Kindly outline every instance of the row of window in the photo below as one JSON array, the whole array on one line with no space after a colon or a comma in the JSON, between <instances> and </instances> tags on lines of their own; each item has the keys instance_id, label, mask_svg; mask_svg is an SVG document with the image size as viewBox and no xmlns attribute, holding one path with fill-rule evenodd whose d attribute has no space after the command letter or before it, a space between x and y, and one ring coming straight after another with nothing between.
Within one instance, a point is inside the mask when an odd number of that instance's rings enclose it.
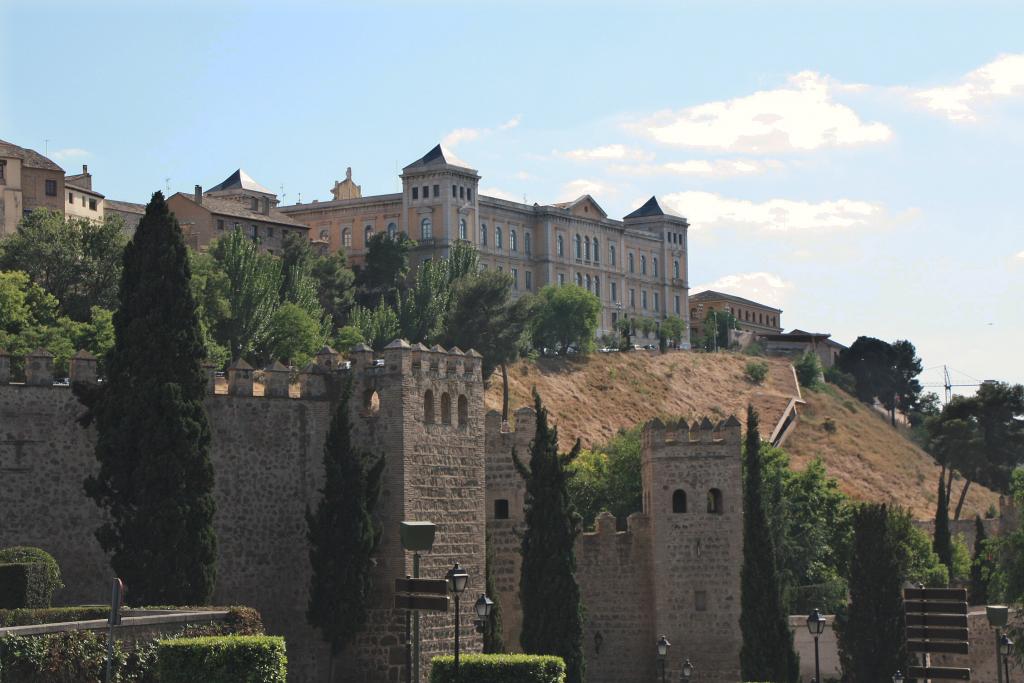
<instances>
[{"instance_id":1,"label":"row of window","mask_svg":"<svg viewBox=\"0 0 1024 683\"><path fill-rule=\"evenodd\" d=\"M724 510L722 491L716 488L712 488L708 490L706 500L706 511L711 514L722 514ZM672 512L676 514L682 514L688 512L686 492L682 489L678 489L674 491L672 498Z\"/></svg>"},{"instance_id":2,"label":"row of window","mask_svg":"<svg viewBox=\"0 0 1024 683\"><path fill-rule=\"evenodd\" d=\"M424 405L423 420L425 424L432 424L436 423L435 414L435 402L433 390L427 390L424 395ZM452 425L452 402L451 397L447 392L443 392L440 397L440 424ZM468 398L464 395L459 395L457 402L457 426L461 428L468 426Z\"/></svg>"},{"instance_id":3,"label":"row of window","mask_svg":"<svg viewBox=\"0 0 1024 683\"><path fill-rule=\"evenodd\" d=\"M91 211L96 211L98 207L97 200L94 198L88 198L88 206ZM68 204L74 204L74 195L71 191L68 194ZM81 195L81 203L84 209L87 203L87 198L85 195Z\"/></svg>"},{"instance_id":4,"label":"row of window","mask_svg":"<svg viewBox=\"0 0 1024 683\"><path fill-rule=\"evenodd\" d=\"M519 248L518 236L516 229L510 227L508 244L510 252L518 252ZM494 246L496 250L501 251L504 247L503 232L501 226L495 226L494 231ZM489 233L487 223L482 223L480 231L480 242L481 246L488 246L489 240ZM523 245L525 254L532 255L532 241L530 232L525 232ZM466 239L464 236L460 235L461 239Z\"/></svg>"},{"instance_id":5,"label":"row of window","mask_svg":"<svg viewBox=\"0 0 1024 683\"><path fill-rule=\"evenodd\" d=\"M430 198L432 188L432 194L434 198L438 198L440 194L440 187L437 183L432 185L414 186L411 189L411 196L412 200L417 200L421 198L426 199ZM459 185L452 185L452 197L472 201L473 197L473 188Z\"/></svg>"},{"instance_id":6,"label":"row of window","mask_svg":"<svg viewBox=\"0 0 1024 683\"><path fill-rule=\"evenodd\" d=\"M776 316L767 316L762 312L754 312L746 309L741 310L730 307L729 310L731 314L735 316L738 320L755 323L763 325L777 326L776 320Z\"/></svg>"},{"instance_id":7,"label":"row of window","mask_svg":"<svg viewBox=\"0 0 1024 683\"><path fill-rule=\"evenodd\" d=\"M601 294L600 276L577 273L575 275L575 284L592 292L600 298ZM618 302L617 282L611 281L609 285L610 301L614 303ZM636 290L630 287L628 295L630 308L636 309ZM660 311L660 294L652 291L653 309L656 313ZM641 309L648 310L648 290L641 290ZM679 316L681 310L681 298L675 294L674 299L674 313ZM565 273L558 273L558 284L563 287L566 283Z\"/></svg>"},{"instance_id":8,"label":"row of window","mask_svg":"<svg viewBox=\"0 0 1024 683\"><path fill-rule=\"evenodd\" d=\"M512 285L514 290L519 290L519 269L514 267L509 269L513 280ZM525 284L525 290L532 290L532 271L528 270L524 272ZM498 272L503 272L503 267L499 265L496 268ZM485 264L481 264L481 270L487 270L487 265Z\"/></svg>"},{"instance_id":9,"label":"row of window","mask_svg":"<svg viewBox=\"0 0 1024 683\"><path fill-rule=\"evenodd\" d=\"M274 226L263 226L262 231L258 224L253 223L249 225L249 234L252 239L267 238L272 238L276 235ZM226 223L224 219L216 219L216 229L223 232L226 228ZM233 222L231 226L234 230L241 230L243 225L239 222ZM283 240L289 232L286 228L281 228L280 236Z\"/></svg>"},{"instance_id":10,"label":"row of window","mask_svg":"<svg viewBox=\"0 0 1024 683\"><path fill-rule=\"evenodd\" d=\"M683 233L665 232L665 238L666 242L682 245L684 242Z\"/></svg>"}]
</instances>

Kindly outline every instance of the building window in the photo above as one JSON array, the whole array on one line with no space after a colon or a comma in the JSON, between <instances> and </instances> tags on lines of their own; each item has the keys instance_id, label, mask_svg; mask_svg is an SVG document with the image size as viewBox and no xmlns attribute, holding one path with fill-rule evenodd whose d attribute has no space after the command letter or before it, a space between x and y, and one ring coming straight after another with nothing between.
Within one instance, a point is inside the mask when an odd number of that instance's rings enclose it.
<instances>
[{"instance_id":1,"label":"building window","mask_svg":"<svg viewBox=\"0 0 1024 683\"><path fill-rule=\"evenodd\" d=\"M658 261L657 257L653 257L652 262L653 271L653 275L654 277L658 277Z\"/></svg>"},{"instance_id":2,"label":"building window","mask_svg":"<svg viewBox=\"0 0 1024 683\"><path fill-rule=\"evenodd\" d=\"M439 196L439 185L434 183L433 188L433 197L438 198Z\"/></svg>"},{"instance_id":3,"label":"building window","mask_svg":"<svg viewBox=\"0 0 1024 683\"><path fill-rule=\"evenodd\" d=\"M422 189L422 195L423 199L425 199L429 198L429 186L423 186Z\"/></svg>"},{"instance_id":4,"label":"building window","mask_svg":"<svg viewBox=\"0 0 1024 683\"><path fill-rule=\"evenodd\" d=\"M631 251L628 255L628 273L635 273L635 268L634 255Z\"/></svg>"},{"instance_id":5,"label":"building window","mask_svg":"<svg viewBox=\"0 0 1024 683\"><path fill-rule=\"evenodd\" d=\"M713 488L708 491L707 498L707 512L713 514L720 514L724 513L722 492L718 488Z\"/></svg>"},{"instance_id":6,"label":"building window","mask_svg":"<svg viewBox=\"0 0 1024 683\"><path fill-rule=\"evenodd\" d=\"M594 276L594 294L600 298L600 280L599 276Z\"/></svg>"},{"instance_id":7,"label":"building window","mask_svg":"<svg viewBox=\"0 0 1024 683\"><path fill-rule=\"evenodd\" d=\"M636 308L635 295L635 289L630 288L629 293L629 303L630 307L634 309Z\"/></svg>"},{"instance_id":8,"label":"building window","mask_svg":"<svg viewBox=\"0 0 1024 683\"><path fill-rule=\"evenodd\" d=\"M519 285L518 268L511 268L511 272L513 280L513 289L517 290L519 289Z\"/></svg>"},{"instance_id":9,"label":"building window","mask_svg":"<svg viewBox=\"0 0 1024 683\"><path fill-rule=\"evenodd\" d=\"M424 422L429 424L434 422L434 398L432 390L427 390L424 395Z\"/></svg>"},{"instance_id":10,"label":"building window","mask_svg":"<svg viewBox=\"0 0 1024 683\"><path fill-rule=\"evenodd\" d=\"M464 200L465 196L465 190L464 186L459 186L459 198Z\"/></svg>"},{"instance_id":11,"label":"building window","mask_svg":"<svg viewBox=\"0 0 1024 683\"><path fill-rule=\"evenodd\" d=\"M592 283L591 281L591 277L588 273L585 277L585 284L587 291L591 291L591 287Z\"/></svg>"},{"instance_id":12,"label":"building window","mask_svg":"<svg viewBox=\"0 0 1024 683\"><path fill-rule=\"evenodd\" d=\"M675 314L678 315L680 314L680 298L677 294L674 298L674 304Z\"/></svg>"},{"instance_id":13,"label":"building window","mask_svg":"<svg viewBox=\"0 0 1024 683\"><path fill-rule=\"evenodd\" d=\"M441 420L442 424L449 425L451 424L451 401L450 396L447 392L441 393Z\"/></svg>"},{"instance_id":14,"label":"building window","mask_svg":"<svg viewBox=\"0 0 1024 683\"><path fill-rule=\"evenodd\" d=\"M502 230L500 226L495 226L495 246L497 250L502 250L502 246L503 240Z\"/></svg>"},{"instance_id":15,"label":"building window","mask_svg":"<svg viewBox=\"0 0 1024 683\"><path fill-rule=\"evenodd\" d=\"M419 192L418 187L413 186L415 187L412 187L412 199L417 201L419 197L418 192Z\"/></svg>"},{"instance_id":16,"label":"building window","mask_svg":"<svg viewBox=\"0 0 1024 683\"><path fill-rule=\"evenodd\" d=\"M558 281L560 286L564 286L565 282L565 274L563 273L559 273L558 276Z\"/></svg>"},{"instance_id":17,"label":"building window","mask_svg":"<svg viewBox=\"0 0 1024 683\"><path fill-rule=\"evenodd\" d=\"M56 180L49 179L45 181L45 194L48 196L57 196L57 185Z\"/></svg>"},{"instance_id":18,"label":"building window","mask_svg":"<svg viewBox=\"0 0 1024 683\"><path fill-rule=\"evenodd\" d=\"M432 239L432 223L430 217L424 217L421 222L421 240L427 240Z\"/></svg>"},{"instance_id":19,"label":"building window","mask_svg":"<svg viewBox=\"0 0 1024 683\"><path fill-rule=\"evenodd\" d=\"M468 200L472 201L473 197L471 188L467 188L466 190L467 198Z\"/></svg>"},{"instance_id":20,"label":"building window","mask_svg":"<svg viewBox=\"0 0 1024 683\"><path fill-rule=\"evenodd\" d=\"M525 273L525 286L527 290L532 290L532 272L528 270Z\"/></svg>"},{"instance_id":21,"label":"building window","mask_svg":"<svg viewBox=\"0 0 1024 683\"><path fill-rule=\"evenodd\" d=\"M240 228L240 223L236 222L234 222L233 225L233 229L235 230L239 230Z\"/></svg>"},{"instance_id":22,"label":"building window","mask_svg":"<svg viewBox=\"0 0 1024 683\"><path fill-rule=\"evenodd\" d=\"M272 226L268 226L265 228L266 236L269 237L273 237L274 235L274 229Z\"/></svg>"},{"instance_id":23,"label":"building window","mask_svg":"<svg viewBox=\"0 0 1024 683\"><path fill-rule=\"evenodd\" d=\"M680 264L678 260L674 260L673 264L673 268L674 278L679 280L680 276Z\"/></svg>"},{"instance_id":24,"label":"building window","mask_svg":"<svg viewBox=\"0 0 1024 683\"><path fill-rule=\"evenodd\" d=\"M589 236L584 238L585 248L585 260L589 261L591 257L591 245Z\"/></svg>"},{"instance_id":25,"label":"building window","mask_svg":"<svg viewBox=\"0 0 1024 683\"><path fill-rule=\"evenodd\" d=\"M653 296L653 310L657 312L660 310L659 305L660 307L659 300L659 293L654 291Z\"/></svg>"},{"instance_id":26,"label":"building window","mask_svg":"<svg viewBox=\"0 0 1024 683\"><path fill-rule=\"evenodd\" d=\"M616 249L614 244L609 244L609 262L611 266L616 266Z\"/></svg>"},{"instance_id":27,"label":"building window","mask_svg":"<svg viewBox=\"0 0 1024 683\"><path fill-rule=\"evenodd\" d=\"M701 612L707 611L707 591L701 590L694 591L694 611Z\"/></svg>"},{"instance_id":28,"label":"building window","mask_svg":"<svg viewBox=\"0 0 1024 683\"><path fill-rule=\"evenodd\" d=\"M593 259L595 263L600 263L600 254L598 238L594 237L593 240Z\"/></svg>"},{"instance_id":29,"label":"building window","mask_svg":"<svg viewBox=\"0 0 1024 683\"><path fill-rule=\"evenodd\" d=\"M673 494L672 499L672 512L678 514L687 512L687 500L685 491L681 489L677 489Z\"/></svg>"},{"instance_id":30,"label":"building window","mask_svg":"<svg viewBox=\"0 0 1024 683\"><path fill-rule=\"evenodd\" d=\"M0 160L0 184L6 184L6 178L5 173L7 160Z\"/></svg>"},{"instance_id":31,"label":"building window","mask_svg":"<svg viewBox=\"0 0 1024 683\"><path fill-rule=\"evenodd\" d=\"M564 243L563 236L559 235L558 234L556 242L556 251L558 257L564 257Z\"/></svg>"},{"instance_id":32,"label":"building window","mask_svg":"<svg viewBox=\"0 0 1024 683\"><path fill-rule=\"evenodd\" d=\"M487 246L488 242L488 233L487 226L485 223L481 224L480 241L481 246Z\"/></svg>"},{"instance_id":33,"label":"building window","mask_svg":"<svg viewBox=\"0 0 1024 683\"><path fill-rule=\"evenodd\" d=\"M641 290L641 307L646 310L648 307L647 294L647 290Z\"/></svg>"},{"instance_id":34,"label":"building window","mask_svg":"<svg viewBox=\"0 0 1024 683\"><path fill-rule=\"evenodd\" d=\"M457 198L458 196L458 188L455 184L452 187L452 194L453 198Z\"/></svg>"},{"instance_id":35,"label":"building window","mask_svg":"<svg viewBox=\"0 0 1024 683\"><path fill-rule=\"evenodd\" d=\"M468 232L466 219L460 217L459 224L459 239L466 240Z\"/></svg>"},{"instance_id":36,"label":"building window","mask_svg":"<svg viewBox=\"0 0 1024 683\"><path fill-rule=\"evenodd\" d=\"M496 499L494 502L494 519L509 519L509 501L506 499Z\"/></svg>"},{"instance_id":37,"label":"building window","mask_svg":"<svg viewBox=\"0 0 1024 683\"><path fill-rule=\"evenodd\" d=\"M515 229L510 229L509 235L510 237L509 241L510 251L515 252L519 249L518 248L517 233Z\"/></svg>"},{"instance_id":38,"label":"building window","mask_svg":"<svg viewBox=\"0 0 1024 683\"><path fill-rule=\"evenodd\" d=\"M74 200L74 196L73 193L69 192L68 195L68 202L69 204L73 204Z\"/></svg>"},{"instance_id":39,"label":"building window","mask_svg":"<svg viewBox=\"0 0 1024 683\"><path fill-rule=\"evenodd\" d=\"M532 253L531 246L531 233L527 231L524 235L524 247L525 253L528 257Z\"/></svg>"},{"instance_id":40,"label":"building window","mask_svg":"<svg viewBox=\"0 0 1024 683\"><path fill-rule=\"evenodd\" d=\"M468 426L468 400L465 395L460 395L458 399L458 427L463 428Z\"/></svg>"},{"instance_id":41,"label":"building window","mask_svg":"<svg viewBox=\"0 0 1024 683\"><path fill-rule=\"evenodd\" d=\"M89 202L89 208L92 212L97 210L97 200L90 197Z\"/></svg>"},{"instance_id":42,"label":"building window","mask_svg":"<svg viewBox=\"0 0 1024 683\"><path fill-rule=\"evenodd\" d=\"M612 302L617 302L617 283L613 281L610 284L610 297Z\"/></svg>"},{"instance_id":43,"label":"building window","mask_svg":"<svg viewBox=\"0 0 1024 683\"><path fill-rule=\"evenodd\" d=\"M641 272L642 276L647 274L647 262L646 255L640 255Z\"/></svg>"},{"instance_id":44,"label":"building window","mask_svg":"<svg viewBox=\"0 0 1024 683\"><path fill-rule=\"evenodd\" d=\"M224 220L222 219L217 219L216 224L217 230L222 231L224 230Z\"/></svg>"},{"instance_id":45,"label":"building window","mask_svg":"<svg viewBox=\"0 0 1024 683\"><path fill-rule=\"evenodd\" d=\"M319 236L320 240L325 242L329 240L329 231L326 229L324 229L320 231Z\"/></svg>"},{"instance_id":46,"label":"building window","mask_svg":"<svg viewBox=\"0 0 1024 683\"><path fill-rule=\"evenodd\" d=\"M390 239L394 239L396 238L398 230L397 224L393 222L390 222L387 227L387 233Z\"/></svg>"},{"instance_id":47,"label":"building window","mask_svg":"<svg viewBox=\"0 0 1024 683\"><path fill-rule=\"evenodd\" d=\"M578 260L582 259L582 239L580 235L576 233L575 238L575 244L574 248L575 258Z\"/></svg>"},{"instance_id":48,"label":"building window","mask_svg":"<svg viewBox=\"0 0 1024 683\"><path fill-rule=\"evenodd\" d=\"M253 239L257 239L259 236L259 229L257 224L252 224L251 227L251 235Z\"/></svg>"},{"instance_id":49,"label":"building window","mask_svg":"<svg viewBox=\"0 0 1024 683\"><path fill-rule=\"evenodd\" d=\"M583 284L582 275L581 273L577 272L575 276L576 284L578 286L582 287Z\"/></svg>"},{"instance_id":50,"label":"building window","mask_svg":"<svg viewBox=\"0 0 1024 683\"><path fill-rule=\"evenodd\" d=\"M350 248L352 244L352 238L350 229L346 227L342 229L341 234L342 246L346 248Z\"/></svg>"}]
</instances>

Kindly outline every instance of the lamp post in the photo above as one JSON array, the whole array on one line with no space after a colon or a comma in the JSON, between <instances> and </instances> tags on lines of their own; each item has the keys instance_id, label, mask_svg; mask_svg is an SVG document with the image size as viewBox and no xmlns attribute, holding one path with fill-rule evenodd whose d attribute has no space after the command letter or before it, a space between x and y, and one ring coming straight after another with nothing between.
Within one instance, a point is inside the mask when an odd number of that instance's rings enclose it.
<instances>
[{"instance_id":1,"label":"lamp post","mask_svg":"<svg viewBox=\"0 0 1024 683\"><path fill-rule=\"evenodd\" d=\"M455 609L454 669L455 676L455 680L459 681L459 666L460 662L459 655L461 621L460 616L460 597L466 588L469 576L467 572L456 562L452 568L448 571L446 577L450 589L454 595Z\"/></svg>"},{"instance_id":2,"label":"lamp post","mask_svg":"<svg viewBox=\"0 0 1024 683\"><path fill-rule=\"evenodd\" d=\"M999 646L999 650L1003 660L1004 683L1010 683L1009 669L1008 664L1009 656L1013 649L1014 644L1007 634L1003 634L1000 639Z\"/></svg>"},{"instance_id":3,"label":"lamp post","mask_svg":"<svg viewBox=\"0 0 1024 683\"><path fill-rule=\"evenodd\" d=\"M892 677L892 683L904 683L904 677L902 673L898 670Z\"/></svg>"},{"instance_id":4,"label":"lamp post","mask_svg":"<svg viewBox=\"0 0 1024 683\"><path fill-rule=\"evenodd\" d=\"M400 540L404 550L413 552L413 578L419 578L420 562L420 553L431 551L436 532L436 525L428 521L401 521L400 526ZM420 624L418 611L408 610L406 616L407 666L406 679L407 683L420 682Z\"/></svg>"},{"instance_id":5,"label":"lamp post","mask_svg":"<svg viewBox=\"0 0 1024 683\"><path fill-rule=\"evenodd\" d=\"M826 624L826 619L816 607L807 618L806 623L808 630L813 637L814 641L815 663L815 672L814 683L820 683L819 638L823 632Z\"/></svg>"},{"instance_id":6,"label":"lamp post","mask_svg":"<svg viewBox=\"0 0 1024 683\"><path fill-rule=\"evenodd\" d=\"M681 683L690 683L690 679L694 672L694 668L689 659L686 659L682 667L681 678Z\"/></svg>"},{"instance_id":7,"label":"lamp post","mask_svg":"<svg viewBox=\"0 0 1024 683\"><path fill-rule=\"evenodd\" d=\"M478 633L484 634L486 631L488 620L493 608L493 601L486 596L486 594L481 593L474 606L476 613L478 617L475 621L476 628Z\"/></svg>"},{"instance_id":8,"label":"lamp post","mask_svg":"<svg viewBox=\"0 0 1024 683\"><path fill-rule=\"evenodd\" d=\"M998 665L1001 643L1002 634L1001 629L1007 625L1008 621L1008 607L1003 605L988 605L986 608L986 615L989 623L995 630L995 638L997 657L997 675L998 683L1004 683L1003 678L1003 668Z\"/></svg>"},{"instance_id":9,"label":"lamp post","mask_svg":"<svg viewBox=\"0 0 1024 683\"><path fill-rule=\"evenodd\" d=\"M666 683L666 661L668 650L671 644L667 639L665 635L661 635L657 643L657 650L661 673L661 679L662 683Z\"/></svg>"}]
</instances>

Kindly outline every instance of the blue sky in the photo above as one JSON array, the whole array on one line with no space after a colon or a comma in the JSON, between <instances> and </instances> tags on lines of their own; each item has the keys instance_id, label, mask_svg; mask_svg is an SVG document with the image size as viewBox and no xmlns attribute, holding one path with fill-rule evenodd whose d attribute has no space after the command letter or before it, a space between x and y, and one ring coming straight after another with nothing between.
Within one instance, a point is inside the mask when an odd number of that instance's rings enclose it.
<instances>
[{"instance_id":1,"label":"blue sky","mask_svg":"<svg viewBox=\"0 0 1024 683\"><path fill-rule=\"evenodd\" d=\"M830 332L847 344L860 334L914 341L928 369L947 363L968 378L1024 382L1020 340L1024 338L1024 233L1021 229L1024 124L1024 3L986 2L505 3L493 2L314 3L71 3L6 0L0 4L0 138L49 153L70 172L88 162L97 189L112 198L144 202L155 189L211 186L239 167L292 202L323 198L350 165L365 194L395 191L397 170L441 140L480 171L482 192L543 204L589 191L612 217L620 217L654 193L691 220L690 285L715 287L779 305L785 326ZM942 374L929 369L924 380L938 383Z\"/></svg>"}]
</instances>

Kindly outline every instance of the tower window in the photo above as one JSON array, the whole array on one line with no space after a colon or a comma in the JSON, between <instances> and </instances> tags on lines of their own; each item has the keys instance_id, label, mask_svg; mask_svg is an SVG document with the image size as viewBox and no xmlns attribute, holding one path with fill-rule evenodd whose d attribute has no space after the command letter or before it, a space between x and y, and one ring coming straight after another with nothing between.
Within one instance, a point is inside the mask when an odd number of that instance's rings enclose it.
<instances>
[{"instance_id":1,"label":"tower window","mask_svg":"<svg viewBox=\"0 0 1024 683\"><path fill-rule=\"evenodd\" d=\"M450 396L447 392L441 394L441 420L442 424L451 425L451 401Z\"/></svg>"},{"instance_id":2,"label":"tower window","mask_svg":"<svg viewBox=\"0 0 1024 683\"><path fill-rule=\"evenodd\" d=\"M687 512L687 499L685 491L681 489L677 489L673 494L672 499L672 512L678 514Z\"/></svg>"},{"instance_id":3,"label":"tower window","mask_svg":"<svg viewBox=\"0 0 1024 683\"><path fill-rule=\"evenodd\" d=\"M707 512L713 514L720 514L724 513L722 493L718 488L713 488L708 491L707 498Z\"/></svg>"},{"instance_id":4,"label":"tower window","mask_svg":"<svg viewBox=\"0 0 1024 683\"><path fill-rule=\"evenodd\" d=\"M494 502L494 519L509 519L509 501L506 499L496 499Z\"/></svg>"},{"instance_id":5,"label":"tower window","mask_svg":"<svg viewBox=\"0 0 1024 683\"><path fill-rule=\"evenodd\" d=\"M418 187L412 187L412 199L417 201L419 197L418 190L419 192Z\"/></svg>"},{"instance_id":6,"label":"tower window","mask_svg":"<svg viewBox=\"0 0 1024 683\"><path fill-rule=\"evenodd\" d=\"M435 413L434 412L434 396L432 390L427 390L424 395L424 422L430 424L434 422Z\"/></svg>"},{"instance_id":7,"label":"tower window","mask_svg":"<svg viewBox=\"0 0 1024 683\"><path fill-rule=\"evenodd\" d=\"M464 395L460 395L458 399L458 427L463 428L468 426L468 398Z\"/></svg>"}]
</instances>

